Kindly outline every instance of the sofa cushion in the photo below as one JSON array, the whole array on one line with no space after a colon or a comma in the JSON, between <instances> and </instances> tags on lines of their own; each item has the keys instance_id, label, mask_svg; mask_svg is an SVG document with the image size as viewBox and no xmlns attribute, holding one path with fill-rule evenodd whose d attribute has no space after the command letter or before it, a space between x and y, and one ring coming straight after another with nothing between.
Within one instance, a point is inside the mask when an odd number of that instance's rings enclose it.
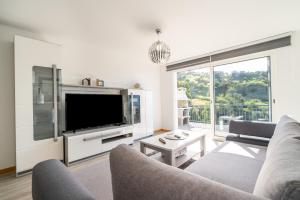
<instances>
[{"instance_id":1,"label":"sofa cushion","mask_svg":"<svg viewBox=\"0 0 300 200\"><path fill-rule=\"evenodd\" d=\"M275 123L265 122L257 122L238 120L231 120L229 126L229 132L232 133L240 135L245 135L257 137L270 138L273 136L276 125Z\"/></svg>"},{"instance_id":2,"label":"sofa cushion","mask_svg":"<svg viewBox=\"0 0 300 200\"><path fill-rule=\"evenodd\" d=\"M276 200L295 199L299 199L300 197L300 142L299 138L300 134L300 124L294 120L284 115L281 119L276 128L274 135L270 142L271 147L268 147L266 160L262 168L257 180L254 191L254 194L259 196L268 198Z\"/></svg>"},{"instance_id":3,"label":"sofa cushion","mask_svg":"<svg viewBox=\"0 0 300 200\"><path fill-rule=\"evenodd\" d=\"M271 153L279 144L281 142L285 139L289 137L298 136L300 136L299 127L300 123L286 115L285 115L281 117L276 127L273 135L269 142L267 153L267 155L271 154Z\"/></svg>"},{"instance_id":4,"label":"sofa cushion","mask_svg":"<svg viewBox=\"0 0 300 200\"><path fill-rule=\"evenodd\" d=\"M112 184L114 200L247 200L261 200L265 199L243 191L213 181L162 163L150 158L143 154L126 145L120 145L113 149L110 154L110 165L112 177Z\"/></svg>"},{"instance_id":5,"label":"sofa cushion","mask_svg":"<svg viewBox=\"0 0 300 200\"><path fill-rule=\"evenodd\" d=\"M185 170L210 179L251 193L253 192L258 175L265 159L266 147L242 143L227 141L218 147L213 151L191 165Z\"/></svg>"}]
</instances>

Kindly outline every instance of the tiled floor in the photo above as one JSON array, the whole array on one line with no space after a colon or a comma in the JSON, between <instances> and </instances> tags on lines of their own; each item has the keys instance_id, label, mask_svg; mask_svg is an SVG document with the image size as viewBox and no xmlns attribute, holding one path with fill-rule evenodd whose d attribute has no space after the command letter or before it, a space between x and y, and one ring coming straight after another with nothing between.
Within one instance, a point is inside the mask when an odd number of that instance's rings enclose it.
<instances>
[{"instance_id":1,"label":"tiled floor","mask_svg":"<svg viewBox=\"0 0 300 200\"><path fill-rule=\"evenodd\" d=\"M32 199L31 194L31 174L26 175L19 177L16 178L14 174L7 174L9 175L4 175L0 176L0 200L30 200ZM76 170L82 168L84 168L99 161L104 159L108 159L108 153L105 153L105 154L83 162L75 164L71 166L70 165L70 170ZM220 142L218 142L214 140L212 135L208 134L207 137L207 143L206 148L207 146L207 152L208 152L215 148ZM191 147L196 149L200 149L199 145L201 144L196 143ZM139 151L139 144L138 142L134 144L134 148L138 149ZM198 159L200 158L200 154L196 156L195 155L194 159Z\"/></svg>"}]
</instances>

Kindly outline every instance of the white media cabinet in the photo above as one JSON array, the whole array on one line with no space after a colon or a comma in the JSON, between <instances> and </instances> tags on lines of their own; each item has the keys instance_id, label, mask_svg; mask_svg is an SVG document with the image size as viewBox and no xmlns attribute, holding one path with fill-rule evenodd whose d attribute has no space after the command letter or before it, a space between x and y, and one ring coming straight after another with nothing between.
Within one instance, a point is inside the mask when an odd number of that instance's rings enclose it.
<instances>
[{"instance_id":1,"label":"white media cabinet","mask_svg":"<svg viewBox=\"0 0 300 200\"><path fill-rule=\"evenodd\" d=\"M124 117L128 120L126 125L98 128L89 130L77 131L75 133L71 132L64 133L64 159L66 166L74 162L86 159L108 151L120 144L132 144L136 140L149 136L153 134L152 91L117 88L104 88L85 86L63 85L62 90L62 106L61 119L65 119L65 107L64 103L66 94L74 93L77 94L121 94L123 97L123 107ZM60 127L65 131L65 120L62 120Z\"/></svg>"},{"instance_id":2,"label":"white media cabinet","mask_svg":"<svg viewBox=\"0 0 300 200\"><path fill-rule=\"evenodd\" d=\"M64 134L65 158L65 164L68 165L74 162L82 160L102 153L110 150L120 144L133 144L133 125L122 125L120 126L108 127L90 130L73 133Z\"/></svg>"},{"instance_id":3,"label":"white media cabinet","mask_svg":"<svg viewBox=\"0 0 300 200\"><path fill-rule=\"evenodd\" d=\"M54 159L63 160L65 154L67 156L66 160L70 162L97 154L111 149L117 144L125 143L128 144L133 142L133 139L139 139L153 134L153 120L152 95L151 91L121 88L108 88L74 85L64 85L61 62L61 46L55 44L15 35L14 39L15 89L15 125L16 159L16 174L19 175L30 172L33 167L38 163L50 159ZM132 125L109 128L95 129L91 131L79 132L73 134L63 132L65 129L65 117L64 106L66 93L117 94L124 94L124 115L126 113L127 123ZM67 145L68 155L64 152L65 141ZM134 101L129 104L129 95ZM66 133L66 141L63 140Z\"/></svg>"}]
</instances>

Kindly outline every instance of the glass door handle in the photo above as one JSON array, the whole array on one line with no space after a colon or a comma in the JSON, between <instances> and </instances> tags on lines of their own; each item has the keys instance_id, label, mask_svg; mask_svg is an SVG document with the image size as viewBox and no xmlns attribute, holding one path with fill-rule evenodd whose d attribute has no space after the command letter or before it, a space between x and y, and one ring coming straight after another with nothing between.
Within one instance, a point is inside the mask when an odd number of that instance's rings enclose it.
<instances>
[{"instance_id":1,"label":"glass door handle","mask_svg":"<svg viewBox=\"0 0 300 200\"><path fill-rule=\"evenodd\" d=\"M55 64L52 65L53 75L53 115L54 131L54 141L57 142L58 140L58 133L57 112L58 107L57 104L57 69Z\"/></svg>"}]
</instances>

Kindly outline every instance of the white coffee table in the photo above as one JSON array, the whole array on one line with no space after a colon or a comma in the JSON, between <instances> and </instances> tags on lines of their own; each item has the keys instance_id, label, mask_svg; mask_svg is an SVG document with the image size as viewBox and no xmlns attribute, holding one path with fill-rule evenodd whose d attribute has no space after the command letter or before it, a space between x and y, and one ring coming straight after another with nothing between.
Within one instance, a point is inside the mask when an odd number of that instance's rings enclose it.
<instances>
[{"instance_id":1,"label":"white coffee table","mask_svg":"<svg viewBox=\"0 0 300 200\"><path fill-rule=\"evenodd\" d=\"M146 148L148 148L156 151L161 152L161 156L157 157L153 156L157 159L169 165L177 167L183 164L194 156L200 152L202 157L205 153L205 139L206 133L188 131L182 130L177 130L173 131L167 132L166 133L144 139L140 141L140 151L146 155ZM200 151L188 151L183 155L176 158L177 153L196 142L200 142ZM185 139L179 140L174 140L166 139L165 136L169 134L176 134L185 137ZM163 138L166 142L166 144L161 143L158 138ZM183 132L188 134L188 136L184 136Z\"/></svg>"}]
</instances>

